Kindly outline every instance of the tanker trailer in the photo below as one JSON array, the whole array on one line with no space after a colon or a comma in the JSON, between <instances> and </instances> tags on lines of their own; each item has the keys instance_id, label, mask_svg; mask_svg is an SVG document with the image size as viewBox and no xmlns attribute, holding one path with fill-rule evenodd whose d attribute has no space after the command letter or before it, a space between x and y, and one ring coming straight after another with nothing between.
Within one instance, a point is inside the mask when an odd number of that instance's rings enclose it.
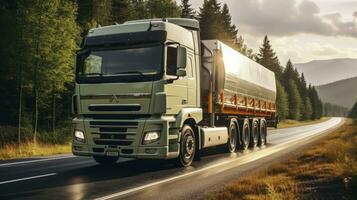
<instances>
[{"instance_id":1,"label":"tanker trailer","mask_svg":"<svg viewBox=\"0 0 357 200\"><path fill-rule=\"evenodd\" d=\"M207 40L202 42L202 59L201 82L201 94L204 119L206 124L210 124L211 127L220 126L226 126L229 133L233 128L237 133L236 142L230 141L232 144L227 144L233 146L228 149L234 149L234 143L238 148L243 149L252 148L266 144L267 128L269 126L276 127L277 123L276 110L276 87L275 76L273 72L264 67L217 40Z\"/></svg>"}]
</instances>

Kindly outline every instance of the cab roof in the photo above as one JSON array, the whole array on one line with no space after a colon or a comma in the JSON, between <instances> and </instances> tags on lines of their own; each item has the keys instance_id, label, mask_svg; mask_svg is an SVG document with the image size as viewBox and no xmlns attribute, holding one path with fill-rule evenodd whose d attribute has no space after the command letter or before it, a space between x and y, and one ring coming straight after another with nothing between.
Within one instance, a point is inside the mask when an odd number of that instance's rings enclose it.
<instances>
[{"instance_id":1,"label":"cab roof","mask_svg":"<svg viewBox=\"0 0 357 200\"><path fill-rule=\"evenodd\" d=\"M167 22L172 23L183 27L188 29L195 30L199 30L200 28L198 20L185 18L154 18L156 19L152 19L134 20L125 22L124 24L136 23L141 22L158 22L156 21Z\"/></svg>"}]
</instances>

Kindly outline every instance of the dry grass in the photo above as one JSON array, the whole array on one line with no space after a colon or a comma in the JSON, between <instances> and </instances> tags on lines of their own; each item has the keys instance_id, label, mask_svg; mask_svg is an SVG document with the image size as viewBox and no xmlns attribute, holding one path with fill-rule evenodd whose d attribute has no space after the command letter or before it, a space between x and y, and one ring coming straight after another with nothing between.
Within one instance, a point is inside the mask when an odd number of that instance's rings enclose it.
<instances>
[{"instance_id":1,"label":"dry grass","mask_svg":"<svg viewBox=\"0 0 357 200\"><path fill-rule=\"evenodd\" d=\"M285 162L274 164L255 173L247 176L235 182L229 184L220 191L209 197L212 199L245 199L249 200L262 199L270 200L289 199L357 199L357 122L354 126L351 119L345 125L340 128L334 133L325 139L311 146L300 155Z\"/></svg>"},{"instance_id":2,"label":"dry grass","mask_svg":"<svg viewBox=\"0 0 357 200\"><path fill-rule=\"evenodd\" d=\"M45 156L59 154L70 153L71 151L71 145L70 143L61 145L59 144L45 144L37 143L36 145L33 143L25 143L20 146L16 145L7 145L2 148L0 148L0 160L4 160L17 158L21 158L37 156Z\"/></svg>"},{"instance_id":3,"label":"dry grass","mask_svg":"<svg viewBox=\"0 0 357 200\"><path fill-rule=\"evenodd\" d=\"M278 128L285 128L301 126L313 124L320 123L326 121L330 119L329 117L323 117L323 118L316 120L296 121L298 120L284 120L280 122L279 121Z\"/></svg>"}]
</instances>

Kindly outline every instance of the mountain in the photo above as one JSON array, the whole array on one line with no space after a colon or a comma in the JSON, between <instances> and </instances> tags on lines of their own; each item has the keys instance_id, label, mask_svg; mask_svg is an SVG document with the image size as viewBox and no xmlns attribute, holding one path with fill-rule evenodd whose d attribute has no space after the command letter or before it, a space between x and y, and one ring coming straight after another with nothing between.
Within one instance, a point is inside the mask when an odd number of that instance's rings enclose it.
<instances>
[{"instance_id":1,"label":"mountain","mask_svg":"<svg viewBox=\"0 0 357 200\"><path fill-rule=\"evenodd\" d=\"M355 78L351 78L319 86L316 87L317 90L323 102L327 102L338 105L348 108L352 108L357 99L357 77L353 77Z\"/></svg>"},{"instance_id":2,"label":"mountain","mask_svg":"<svg viewBox=\"0 0 357 200\"><path fill-rule=\"evenodd\" d=\"M300 73L303 72L307 80L307 82L313 85L321 85L330 83L345 79L351 78L357 76L357 59L344 58L342 59L320 60L316 60L306 63L295 64L295 68L296 67Z\"/></svg>"}]
</instances>

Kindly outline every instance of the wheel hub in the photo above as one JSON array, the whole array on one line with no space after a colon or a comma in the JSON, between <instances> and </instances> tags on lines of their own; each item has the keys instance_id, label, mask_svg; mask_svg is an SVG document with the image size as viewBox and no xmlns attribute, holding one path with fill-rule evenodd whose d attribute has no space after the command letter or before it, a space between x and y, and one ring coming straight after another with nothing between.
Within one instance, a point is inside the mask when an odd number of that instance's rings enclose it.
<instances>
[{"instance_id":1,"label":"wheel hub","mask_svg":"<svg viewBox=\"0 0 357 200\"><path fill-rule=\"evenodd\" d=\"M185 138L184 144L185 150L185 157L189 159L192 155L194 152L194 150L195 146L193 137L190 135L186 137Z\"/></svg>"}]
</instances>

